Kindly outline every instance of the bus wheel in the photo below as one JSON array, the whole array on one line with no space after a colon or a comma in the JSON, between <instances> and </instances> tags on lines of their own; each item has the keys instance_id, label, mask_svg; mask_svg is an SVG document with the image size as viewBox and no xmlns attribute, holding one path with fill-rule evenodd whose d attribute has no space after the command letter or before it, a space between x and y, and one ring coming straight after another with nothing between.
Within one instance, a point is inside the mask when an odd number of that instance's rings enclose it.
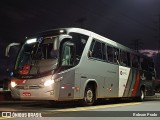
<instances>
[{"instance_id":1,"label":"bus wheel","mask_svg":"<svg viewBox=\"0 0 160 120\"><path fill-rule=\"evenodd\" d=\"M84 97L82 101L79 103L83 106L89 106L93 105L93 104L95 101L95 92L92 86L87 86L85 90Z\"/></svg>"},{"instance_id":2,"label":"bus wheel","mask_svg":"<svg viewBox=\"0 0 160 120\"><path fill-rule=\"evenodd\" d=\"M140 94L137 99L137 101L144 101L145 95L145 90L141 88L140 90Z\"/></svg>"}]
</instances>

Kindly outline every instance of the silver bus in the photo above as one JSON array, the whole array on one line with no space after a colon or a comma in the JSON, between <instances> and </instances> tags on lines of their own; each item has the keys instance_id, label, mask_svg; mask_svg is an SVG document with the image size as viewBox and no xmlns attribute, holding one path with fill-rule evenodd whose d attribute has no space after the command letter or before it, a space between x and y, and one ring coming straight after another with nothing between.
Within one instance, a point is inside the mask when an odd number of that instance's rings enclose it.
<instances>
[{"instance_id":1,"label":"silver bus","mask_svg":"<svg viewBox=\"0 0 160 120\"><path fill-rule=\"evenodd\" d=\"M19 52L15 65L13 77L11 81L11 93L12 97L16 99L27 100L40 100L63 101L77 100L84 105L91 105L97 100L101 98L107 99L112 98L129 98L127 97L135 98L140 101L143 101L146 95L154 95L153 87L152 83L155 78L155 71L153 61L149 58L138 53L122 45L107 38L101 36L93 32L84 29L76 28L62 28L60 29L56 29L43 32L27 37L25 42L22 46Z\"/></svg>"}]
</instances>

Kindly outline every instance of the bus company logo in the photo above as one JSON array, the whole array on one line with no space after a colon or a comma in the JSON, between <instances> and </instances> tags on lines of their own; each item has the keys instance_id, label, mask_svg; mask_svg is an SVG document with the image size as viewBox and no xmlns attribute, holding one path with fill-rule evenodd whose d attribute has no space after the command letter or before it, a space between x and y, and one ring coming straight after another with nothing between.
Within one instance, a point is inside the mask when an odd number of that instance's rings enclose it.
<instances>
[{"instance_id":1,"label":"bus company logo","mask_svg":"<svg viewBox=\"0 0 160 120\"><path fill-rule=\"evenodd\" d=\"M124 72L120 71L120 75L124 74L122 73Z\"/></svg>"},{"instance_id":2,"label":"bus company logo","mask_svg":"<svg viewBox=\"0 0 160 120\"><path fill-rule=\"evenodd\" d=\"M127 75L127 73L122 71L120 71L120 75Z\"/></svg>"}]
</instances>

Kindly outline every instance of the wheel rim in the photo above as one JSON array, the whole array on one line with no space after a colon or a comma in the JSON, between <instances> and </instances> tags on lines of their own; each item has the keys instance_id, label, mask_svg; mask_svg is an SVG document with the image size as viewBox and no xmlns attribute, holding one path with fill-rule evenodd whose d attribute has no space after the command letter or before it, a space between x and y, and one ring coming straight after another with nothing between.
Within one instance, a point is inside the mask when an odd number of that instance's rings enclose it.
<instances>
[{"instance_id":1,"label":"wheel rim","mask_svg":"<svg viewBox=\"0 0 160 120\"><path fill-rule=\"evenodd\" d=\"M86 93L86 102L91 103L93 102L93 94L92 90L88 90Z\"/></svg>"}]
</instances>

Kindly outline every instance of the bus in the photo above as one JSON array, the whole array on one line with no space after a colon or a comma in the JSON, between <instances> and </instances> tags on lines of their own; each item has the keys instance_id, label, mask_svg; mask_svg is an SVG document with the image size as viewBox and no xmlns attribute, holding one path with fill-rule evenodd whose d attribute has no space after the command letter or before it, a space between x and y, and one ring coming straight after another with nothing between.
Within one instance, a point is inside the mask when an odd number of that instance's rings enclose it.
<instances>
[{"instance_id":1,"label":"bus","mask_svg":"<svg viewBox=\"0 0 160 120\"><path fill-rule=\"evenodd\" d=\"M4 92L8 91L9 93L10 89L10 80L13 68L14 68L15 61L19 50L20 49L19 46L20 46L19 43L13 43L11 44L6 47L6 51L5 56L2 56L0 60L1 63L3 63L0 67L0 91L2 92L6 91Z\"/></svg>"},{"instance_id":2,"label":"bus","mask_svg":"<svg viewBox=\"0 0 160 120\"><path fill-rule=\"evenodd\" d=\"M27 100L37 100L60 101L72 101L70 100L79 101L83 105L89 106L94 104L96 100L102 99L119 98L135 98L139 101L144 101L145 96L149 96L154 95L153 84L153 80L155 80L155 71L154 64L151 58L142 55L129 48L109 39L90 31L84 29L78 28L60 28L58 29L50 30L35 34L27 37L18 54L13 73L13 77L11 81L11 94L14 99Z\"/></svg>"}]
</instances>

